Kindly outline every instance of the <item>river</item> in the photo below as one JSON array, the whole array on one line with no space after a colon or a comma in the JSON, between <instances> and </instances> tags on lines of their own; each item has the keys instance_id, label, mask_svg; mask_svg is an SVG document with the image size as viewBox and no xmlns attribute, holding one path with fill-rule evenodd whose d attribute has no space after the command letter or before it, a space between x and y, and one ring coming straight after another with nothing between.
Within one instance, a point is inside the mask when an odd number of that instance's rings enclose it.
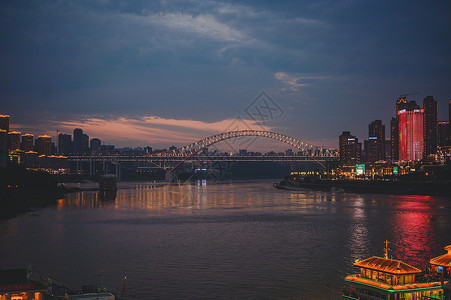
<instances>
[{"instance_id":1,"label":"river","mask_svg":"<svg viewBox=\"0 0 451 300\"><path fill-rule=\"evenodd\" d=\"M383 240L391 241L392 256L420 268L426 267L429 259L445 253L443 247L451 244L451 200L443 197L412 196L276 190L271 186L274 181L261 180L255 181L212 183L201 180L192 184L172 185L130 182L121 183L115 200L101 201L96 191L87 191L70 194L59 200L57 205L0 222L0 268L24 268L31 264L34 270L74 289L80 289L82 285L98 284L103 280L104 285L121 293L126 279L124 296L128 299L339 299L344 276L357 270L352 265L355 260L383 254Z\"/></svg>"}]
</instances>

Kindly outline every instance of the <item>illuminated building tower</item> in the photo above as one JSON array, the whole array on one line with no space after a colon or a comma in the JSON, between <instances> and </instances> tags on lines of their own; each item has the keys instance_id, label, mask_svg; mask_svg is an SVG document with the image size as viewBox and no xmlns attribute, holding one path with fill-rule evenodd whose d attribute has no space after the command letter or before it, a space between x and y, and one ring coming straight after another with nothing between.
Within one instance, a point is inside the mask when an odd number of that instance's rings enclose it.
<instances>
[{"instance_id":1,"label":"illuminated building tower","mask_svg":"<svg viewBox=\"0 0 451 300\"><path fill-rule=\"evenodd\" d=\"M356 137L351 135L349 131L344 131L339 137L339 144L340 166L354 166L359 163L360 163L361 159L361 145Z\"/></svg>"},{"instance_id":2,"label":"illuminated building tower","mask_svg":"<svg viewBox=\"0 0 451 300\"><path fill-rule=\"evenodd\" d=\"M437 140L438 146L442 146L440 147L447 146L451 146L450 142L450 126L449 121L438 121L437 124Z\"/></svg>"},{"instance_id":3,"label":"illuminated building tower","mask_svg":"<svg viewBox=\"0 0 451 300\"><path fill-rule=\"evenodd\" d=\"M7 115L0 115L0 168L6 168L8 164L9 159L7 147L8 140L9 122L9 118L11 118Z\"/></svg>"},{"instance_id":4,"label":"illuminated building tower","mask_svg":"<svg viewBox=\"0 0 451 300\"><path fill-rule=\"evenodd\" d=\"M27 134L29 133L22 135L21 141L21 145L20 149L24 151L33 151L34 134Z\"/></svg>"},{"instance_id":5,"label":"illuminated building tower","mask_svg":"<svg viewBox=\"0 0 451 300\"><path fill-rule=\"evenodd\" d=\"M90 147L91 155L95 155L96 156L100 154L101 150L101 140L97 138L92 138L90 142Z\"/></svg>"},{"instance_id":6,"label":"illuminated building tower","mask_svg":"<svg viewBox=\"0 0 451 300\"><path fill-rule=\"evenodd\" d=\"M424 156L428 156L428 155L437 153L437 123L438 109L437 102L432 96L428 96L423 99L424 118L423 123Z\"/></svg>"},{"instance_id":7,"label":"illuminated building tower","mask_svg":"<svg viewBox=\"0 0 451 300\"><path fill-rule=\"evenodd\" d=\"M381 120L375 120L369 124L369 139L364 141L365 147L366 157L366 161L372 162L385 159L385 125L383 125Z\"/></svg>"},{"instance_id":8,"label":"illuminated building tower","mask_svg":"<svg viewBox=\"0 0 451 300\"><path fill-rule=\"evenodd\" d=\"M407 109L409 105L409 103L407 100L406 95L402 95L404 96L399 97L396 102L396 118L392 118L391 123L391 136L392 160L395 161L399 160L399 121L398 112L401 110Z\"/></svg>"},{"instance_id":9,"label":"illuminated building tower","mask_svg":"<svg viewBox=\"0 0 451 300\"><path fill-rule=\"evenodd\" d=\"M8 134L9 130L9 126L10 116L8 115L0 115L0 128L1 130L5 130Z\"/></svg>"},{"instance_id":10,"label":"illuminated building tower","mask_svg":"<svg viewBox=\"0 0 451 300\"><path fill-rule=\"evenodd\" d=\"M398 112L398 117L399 121L398 125L399 137L399 160L419 160L423 158L423 152L424 148L423 144L423 120L424 110L418 107L420 106L414 105L415 101L411 101L409 106L407 109L403 109Z\"/></svg>"},{"instance_id":11,"label":"illuminated building tower","mask_svg":"<svg viewBox=\"0 0 451 300\"><path fill-rule=\"evenodd\" d=\"M399 98L398 99L396 103L396 112L401 111L399 110L407 109L408 107L408 103L406 97L407 96L402 96Z\"/></svg>"},{"instance_id":12,"label":"illuminated building tower","mask_svg":"<svg viewBox=\"0 0 451 300\"><path fill-rule=\"evenodd\" d=\"M21 134L22 133L13 131L8 133L8 137L7 146L8 150L11 151L20 149L20 146Z\"/></svg>"},{"instance_id":13,"label":"illuminated building tower","mask_svg":"<svg viewBox=\"0 0 451 300\"><path fill-rule=\"evenodd\" d=\"M42 135L44 136L39 136L36 140L36 149L39 155L43 155L50 156L52 153L52 146L51 137L47 135Z\"/></svg>"},{"instance_id":14,"label":"illuminated building tower","mask_svg":"<svg viewBox=\"0 0 451 300\"><path fill-rule=\"evenodd\" d=\"M396 161L399 160L399 141L398 122L398 118L392 118L390 123L391 143L391 157L392 161Z\"/></svg>"},{"instance_id":15,"label":"illuminated building tower","mask_svg":"<svg viewBox=\"0 0 451 300\"><path fill-rule=\"evenodd\" d=\"M71 135L61 133L61 134L58 135L58 155L64 155L66 156L72 154L73 150L73 146L72 139Z\"/></svg>"}]
</instances>

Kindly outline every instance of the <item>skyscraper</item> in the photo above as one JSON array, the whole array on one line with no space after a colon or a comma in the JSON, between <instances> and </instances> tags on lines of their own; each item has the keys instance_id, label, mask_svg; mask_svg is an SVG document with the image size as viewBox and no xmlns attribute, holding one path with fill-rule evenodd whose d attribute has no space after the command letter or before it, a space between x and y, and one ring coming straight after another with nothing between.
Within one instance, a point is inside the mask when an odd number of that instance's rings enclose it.
<instances>
[{"instance_id":1,"label":"skyscraper","mask_svg":"<svg viewBox=\"0 0 451 300\"><path fill-rule=\"evenodd\" d=\"M427 97L423 99L424 118L423 123L424 156L430 155L431 154L435 154L437 151L437 126L438 108L437 101L431 96L427 96Z\"/></svg>"},{"instance_id":2,"label":"skyscraper","mask_svg":"<svg viewBox=\"0 0 451 300\"><path fill-rule=\"evenodd\" d=\"M444 146L449 146L451 145L450 134L450 126L449 121L438 121L437 126L437 135L438 139L437 141L439 146L443 147Z\"/></svg>"},{"instance_id":3,"label":"skyscraper","mask_svg":"<svg viewBox=\"0 0 451 300\"><path fill-rule=\"evenodd\" d=\"M418 160L423 158L424 143L423 142L423 118L424 110L419 107L418 105L414 105L415 101L411 101L407 109L403 109L398 112L398 117L399 121L398 125L399 139L399 160Z\"/></svg>"},{"instance_id":4,"label":"skyscraper","mask_svg":"<svg viewBox=\"0 0 451 300\"><path fill-rule=\"evenodd\" d=\"M8 136L7 147L9 151L16 150L20 149L20 144L21 134L20 132L12 131L10 132L8 132Z\"/></svg>"},{"instance_id":5,"label":"skyscraper","mask_svg":"<svg viewBox=\"0 0 451 300\"><path fill-rule=\"evenodd\" d=\"M89 152L89 136L83 133L83 129L77 128L75 130L74 128L73 148L74 149L73 154L78 155L87 155Z\"/></svg>"},{"instance_id":6,"label":"skyscraper","mask_svg":"<svg viewBox=\"0 0 451 300\"><path fill-rule=\"evenodd\" d=\"M390 135L391 141L391 157L392 161L396 161L399 160L399 128L398 130L399 125L398 121L398 117L394 118L392 118L390 124L390 131L391 137Z\"/></svg>"},{"instance_id":7,"label":"skyscraper","mask_svg":"<svg viewBox=\"0 0 451 300\"><path fill-rule=\"evenodd\" d=\"M83 130L79 128L75 128L73 132L73 154L76 155L81 155L82 153L82 140Z\"/></svg>"},{"instance_id":8,"label":"skyscraper","mask_svg":"<svg viewBox=\"0 0 451 300\"><path fill-rule=\"evenodd\" d=\"M92 138L90 142L90 147L91 155L99 155L101 151L101 140L97 138Z\"/></svg>"},{"instance_id":9,"label":"skyscraper","mask_svg":"<svg viewBox=\"0 0 451 300\"><path fill-rule=\"evenodd\" d=\"M42 135L44 136L39 136L36 140L36 149L39 155L43 155L50 156L52 153L52 146L51 137L47 135Z\"/></svg>"},{"instance_id":10,"label":"skyscraper","mask_svg":"<svg viewBox=\"0 0 451 300\"><path fill-rule=\"evenodd\" d=\"M409 103L407 100L406 95L402 95L397 99L396 104L396 118L392 118L390 125L391 129L391 137L392 155L392 160L395 161L399 160L399 118L398 114L400 110L407 109L409 105Z\"/></svg>"},{"instance_id":11,"label":"skyscraper","mask_svg":"<svg viewBox=\"0 0 451 300\"><path fill-rule=\"evenodd\" d=\"M8 134L9 131L9 128L10 116L8 115L0 115L0 128L1 130L5 130Z\"/></svg>"},{"instance_id":12,"label":"skyscraper","mask_svg":"<svg viewBox=\"0 0 451 300\"><path fill-rule=\"evenodd\" d=\"M21 142L21 147L20 149L24 151L33 151L34 135L32 134L27 134L29 133L22 135Z\"/></svg>"},{"instance_id":13,"label":"skyscraper","mask_svg":"<svg viewBox=\"0 0 451 300\"><path fill-rule=\"evenodd\" d=\"M344 131L339 137L339 144L340 166L356 166L354 165L360 163L361 159L361 145L356 137L351 135L349 131Z\"/></svg>"},{"instance_id":14,"label":"skyscraper","mask_svg":"<svg viewBox=\"0 0 451 300\"><path fill-rule=\"evenodd\" d=\"M68 155L72 154L73 150L73 146L72 139L71 135L61 133L61 134L58 135L58 155Z\"/></svg>"},{"instance_id":15,"label":"skyscraper","mask_svg":"<svg viewBox=\"0 0 451 300\"><path fill-rule=\"evenodd\" d=\"M365 145L366 161L371 162L385 159L385 125L383 125L381 120L375 120L369 124L369 138L365 141Z\"/></svg>"}]
</instances>

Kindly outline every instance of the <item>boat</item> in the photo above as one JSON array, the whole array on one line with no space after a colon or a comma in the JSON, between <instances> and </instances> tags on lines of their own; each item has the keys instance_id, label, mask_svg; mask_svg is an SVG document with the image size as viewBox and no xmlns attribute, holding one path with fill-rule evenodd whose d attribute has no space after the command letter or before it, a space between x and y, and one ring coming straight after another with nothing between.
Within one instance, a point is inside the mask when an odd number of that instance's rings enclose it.
<instances>
[{"instance_id":1,"label":"boat","mask_svg":"<svg viewBox=\"0 0 451 300\"><path fill-rule=\"evenodd\" d=\"M384 257L380 257L374 256L364 260L355 262L354 265L360 269L360 273L348 275L344 278L346 285L341 296L346 299L361 300L374 300L378 299L391 300L422 300L431 299L450 300L449 295L445 286L449 283L451 272L451 245L444 248L449 252L447 254L431 259L429 269L424 271L399 260L389 258L388 253L388 241L385 241Z\"/></svg>"}]
</instances>

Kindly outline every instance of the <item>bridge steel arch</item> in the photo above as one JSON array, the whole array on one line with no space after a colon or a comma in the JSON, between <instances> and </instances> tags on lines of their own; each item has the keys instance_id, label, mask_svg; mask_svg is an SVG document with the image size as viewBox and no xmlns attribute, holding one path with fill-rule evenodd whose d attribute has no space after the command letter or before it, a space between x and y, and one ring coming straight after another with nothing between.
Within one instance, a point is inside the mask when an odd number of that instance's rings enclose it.
<instances>
[{"instance_id":1,"label":"bridge steel arch","mask_svg":"<svg viewBox=\"0 0 451 300\"><path fill-rule=\"evenodd\" d=\"M176 149L156 154L152 156L160 156L164 155L169 156L174 156L189 157L212 145L229 139L241 137L250 137L248 136L268 138L282 142L300 150L304 155L309 156L323 166L325 166L316 159L331 157L329 158L338 157L338 151L323 148L286 135L274 132L259 130L241 130L237 131L233 131L225 132L213 135L197 141L188 145L183 146ZM176 168L183 162L181 162L172 169Z\"/></svg>"}]
</instances>

